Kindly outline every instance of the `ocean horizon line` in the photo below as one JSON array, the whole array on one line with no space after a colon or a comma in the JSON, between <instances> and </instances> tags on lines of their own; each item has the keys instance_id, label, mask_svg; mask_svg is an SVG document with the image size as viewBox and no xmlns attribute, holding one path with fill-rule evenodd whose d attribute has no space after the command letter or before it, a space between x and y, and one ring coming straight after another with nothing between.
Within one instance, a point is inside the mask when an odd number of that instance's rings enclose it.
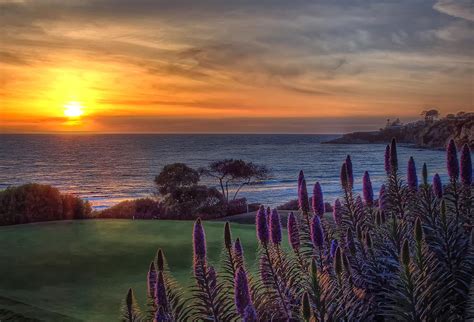
<instances>
[{"instance_id":1,"label":"ocean horizon line","mask_svg":"<svg viewBox=\"0 0 474 322\"><path fill-rule=\"evenodd\" d=\"M324 135L331 136L342 135L345 133L324 133L302 132L260 132L262 133L254 132L94 132L74 131L72 132L0 132L0 135Z\"/></svg>"}]
</instances>

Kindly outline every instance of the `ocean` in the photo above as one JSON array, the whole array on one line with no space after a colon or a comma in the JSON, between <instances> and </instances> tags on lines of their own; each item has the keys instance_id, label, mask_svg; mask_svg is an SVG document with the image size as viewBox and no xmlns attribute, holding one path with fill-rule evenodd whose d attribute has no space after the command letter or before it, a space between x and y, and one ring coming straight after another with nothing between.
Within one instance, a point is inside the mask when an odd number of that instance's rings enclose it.
<instances>
[{"instance_id":1,"label":"ocean","mask_svg":"<svg viewBox=\"0 0 474 322\"><path fill-rule=\"evenodd\" d=\"M304 171L310 193L315 182L320 181L326 201L332 201L340 195L339 174L341 165L348 153L352 157L355 179L355 190L360 191L362 176L365 170L369 171L376 194L385 177L383 166L385 144L358 145L320 144L338 135L189 135L154 135L129 134L105 135L0 135L0 189L31 182L54 185L63 192L72 193L89 200L95 209L106 208L126 199L154 196L154 178L166 164L180 162L196 168L206 165L213 161L226 158L238 158L266 165L272 170L272 178L260 184L245 187L238 196L246 197L249 202L258 202L272 207L297 198L297 179L300 168ZM398 150L401 172L405 174L408 158L414 156L420 179L422 163L426 162L431 176L437 171L446 181L445 158L444 151L419 149L401 145ZM216 185L211 179L205 178L200 182L209 185Z\"/></svg>"}]
</instances>

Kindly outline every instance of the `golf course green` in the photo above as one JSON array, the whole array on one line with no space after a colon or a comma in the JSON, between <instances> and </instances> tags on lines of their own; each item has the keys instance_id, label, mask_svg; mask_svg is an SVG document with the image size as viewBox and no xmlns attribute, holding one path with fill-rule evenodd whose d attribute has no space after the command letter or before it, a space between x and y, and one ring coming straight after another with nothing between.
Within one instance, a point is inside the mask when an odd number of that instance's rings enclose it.
<instances>
[{"instance_id":1,"label":"golf course green","mask_svg":"<svg viewBox=\"0 0 474 322\"><path fill-rule=\"evenodd\" d=\"M173 275L184 285L191 284L192 244L192 221L91 220L54 222L0 227L0 321L2 310L9 310L27 317L48 320L56 320L114 321L118 320L120 304L129 287L133 287L139 302L144 305L146 292L146 275L149 264L153 259L158 248L163 248ZM214 264L218 263L222 245L224 222L205 222L209 259ZM232 224L233 237L242 237L247 260L250 264L255 262L256 242L254 225Z\"/></svg>"}]
</instances>

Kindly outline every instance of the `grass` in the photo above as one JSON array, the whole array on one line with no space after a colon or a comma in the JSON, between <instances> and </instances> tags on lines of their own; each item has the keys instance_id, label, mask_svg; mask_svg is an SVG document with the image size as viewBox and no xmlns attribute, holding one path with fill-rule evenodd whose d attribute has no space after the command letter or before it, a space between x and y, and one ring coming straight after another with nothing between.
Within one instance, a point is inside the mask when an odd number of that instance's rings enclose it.
<instances>
[{"instance_id":1,"label":"grass","mask_svg":"<svg viewBox=\"0 0 474 322\"><path fill-rule=\"evenodd\" d=\"M55 313L75 319L91 321L110 321L117 320L121 301L124 297L128 288L133 287L141 304L145 302L147 269L158 248L162 248L175 277L184 285L189 285L191 281L192 248L191 239L193 223L188 221L88 220L90 221L67 221L0 227L0 296L26 304L18 307L17 313L31 317L31 312L38 308L36 318L49 320L44 312ZM220 222L205 222L209 257L211 263L217 264L221 252L223 229L224 224ZM254 263L256 246L255 230L253 225L232 224L233 237L242 237L247 260Z\"/></svg>"}]
</instances>

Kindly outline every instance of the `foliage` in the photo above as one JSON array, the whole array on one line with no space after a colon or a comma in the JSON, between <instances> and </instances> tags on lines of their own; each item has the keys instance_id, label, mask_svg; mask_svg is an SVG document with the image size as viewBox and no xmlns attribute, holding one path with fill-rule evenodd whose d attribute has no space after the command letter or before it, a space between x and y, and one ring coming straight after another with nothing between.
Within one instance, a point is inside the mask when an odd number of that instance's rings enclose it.
<instances>
[{"instance_id":1,"label":"foliage","mask_svg":"<svg viewBox=\"0 0 474 322\"><path fill-rule=\"evenodd\" d=\"M204 175L214 178L218 180L222 195L224 196L226 201L235 200L238 194L243 187L266 179L270 177L270 171L267 167L239 159L225 159L210 163L208 167L199 169L199 172ZM229 185L236 185L237 187L233 195L232 199L230 199L229 192Z\"/></svg>"},{"instance_id":2,"label":"foliage","mask_svg":"<svg viewBox=\"0 0 474 322\"><path fill-rule=\"evenodd\" d=\"M421 113L421 115L426 119L424 120L431 121L436 120L439 116L439 111L435 109L431 109L429 110L423 110Z\"/></svg>"},{"instance_id":3,"label":"foliage","mask_svg":"<svg viewBox=\"0 0 474 322\"><path fill-rule=\"evenodd\" d=\"M299 203L298 199L292 199L278 206L277 207L278 210L299 210ZM324 205L324 211L327 212L331 212L333 211L333 207L329 202L325 202ZM309 198L309 202L311 205L312 201L312 197ZM253 211L254 211L258 210L258 206L257 208L254 208Z\"/></svg>"},{"instance_id":4,"label":"foliage","mask_svg":"<svg viewBox=\"0 0 474 322\"><path fill-rule=\"evenodd\" d=\"M227 205L227 213L226 213L228 216L233 215L245 213L247 212L247 202L246 198L238 198L240 199L231 200Z\"/></svg>"},{"instance_id":5,"label":"foliage","mask_svg":"<svg viewBox=\"0 0 474 322\"><path fill-rule=\"evenodd\" d=\"M322 215L323 193L318 184L313 191L313 212L309 208L305 176L298 181L300 212L288 216L288 237L292 251L285 251L281 246L282 237L280 218L277 210L272 211L261 205L256 218L256 232L259 243L258 256L260 265L255 275L247 270L240 239L233 240L229 224L225 225L221 269L218 273L208 262L204 228L200 218L196 221L193 234L194 256L193 272L196 283L188 300L189 318L193 320L228 321L240 320L247 321L388 321L461 321L472 313L468 298L472 290L474 263L474 249L471 220L472 189L471 180L460 180L455 162L457 151L450 143L447 161L451 180L440 196L436 194L428 179L428 169L424 165L422 185L417 184L415 162L411 159L407 181L400 177L396 141L391 141L386 162L387 179L377 203L373 203L373 193L368 173L365 180L364 199L353 192L354 179L351 158L347 157L341 168L342 195L334 208L334 221ZM178 321L173 314L164 317L158 303L169 303L169 298L156 302L155 321ZM461 168L470 166L470 160L464 158Z\"/></svg>"},{"instance_id":6,"label":"foliage","mask_svg":"<svg viewBox=\"0 0 474 322\"><path fill-rule=\"evenodd\" d=\"M142 320L142 315L139 307L136 300L133 290L130 288L127 293L127 295L122 305L121 312L120 320L123 321L137 322Z\"/></svg>"},{"instance_id":7,"label":"foliage","mask_svg":"<svg viewBox=\"0 0 474 322\"><path fill-rule=\"evenodd\" d=\"M222 216L225 212L225 204L221 195L217 189L213 188L209 188L203 185L198 185L200 178L199 172L182 163L173 163L175 164L166 165L155 179L158 191L161 196L160 201L160 205L163 209L160 218L187 219L195 219L200 215L209 218Z\"/></svg>"},{"instance_id":8,"label":"foliage","mask_svg":"<svg viewBox=\"0 0 474 322\"><path fill-rule=\"evenodd\" d=\"M155 184L157 185L158 191L162 196L173 193L177 189L185 187L193 186L198 184L200 177L198 172L185 164L181 163L173 163L165 166L160 173L155 179Z\"/></svg>"},{"instance_id":9,"label":"foliage","mask_svg":"<svg viewBox=\"0 0 474 322\"><path fill-rule=\"evenodd\" d=\"M155 183L160 196L161 205L163 209L161 217L166 216L166 217L173 216L178 219L193 219L199 216L209 218L215 218L226 214L229 215L246 212L247 206L245 198L237 199L237 195L243 186L256 183L258 181L268 178L269 174L269 170L264 166L259 165L241 160L226 159L212 163L206 168L202 168L198 171L193 169L182 163L176 163L165 166L161 172L155 179ZM214 188L210 188L199 184L201 174L219 179L220 192ZM232 199L229 198L229 185L238 185Z\"/></svg>"},{"instance_id":10,"label":"foliage","mask_svg":"<svg viewBox=\"0 0 474 322\"><path fill-rule=\"evenodd\" d=\"M142 199L128 200L124 201L117 204L111 207L98 212L97 218L106 218L129 219L155 219L162 218L163 210L160 203L150 198L140 198Z\"/></svg>"},{"instance_id":11,"label":"foliage","mask_svg":"<svg viewBox=\"0 0 474 322\"><path fill-rule=\"evenodd\" d=\"M163 201L163 205L166 209L167 215L168 217L172 216L177 219L195 219L200 215L207 218L220 217L225 213L225 204L223 203L222 196L215 188L209 188L205 186L197 185L184 187L175 190Z\"/></svg>"},{"instance_id":12,"label":"foliage","mask_svg":"<svg viewBox=\"0 0 474 322\"><path fill-rule=\"evenodd\" d=\"M10 187L0 192L0 225L8 225L44 221L90 218L91 214L91 208L88 202L70 194L61 194L58 189L48 185L32 184L27 184L17 187Z\"/></svg>"}]
</instances>

